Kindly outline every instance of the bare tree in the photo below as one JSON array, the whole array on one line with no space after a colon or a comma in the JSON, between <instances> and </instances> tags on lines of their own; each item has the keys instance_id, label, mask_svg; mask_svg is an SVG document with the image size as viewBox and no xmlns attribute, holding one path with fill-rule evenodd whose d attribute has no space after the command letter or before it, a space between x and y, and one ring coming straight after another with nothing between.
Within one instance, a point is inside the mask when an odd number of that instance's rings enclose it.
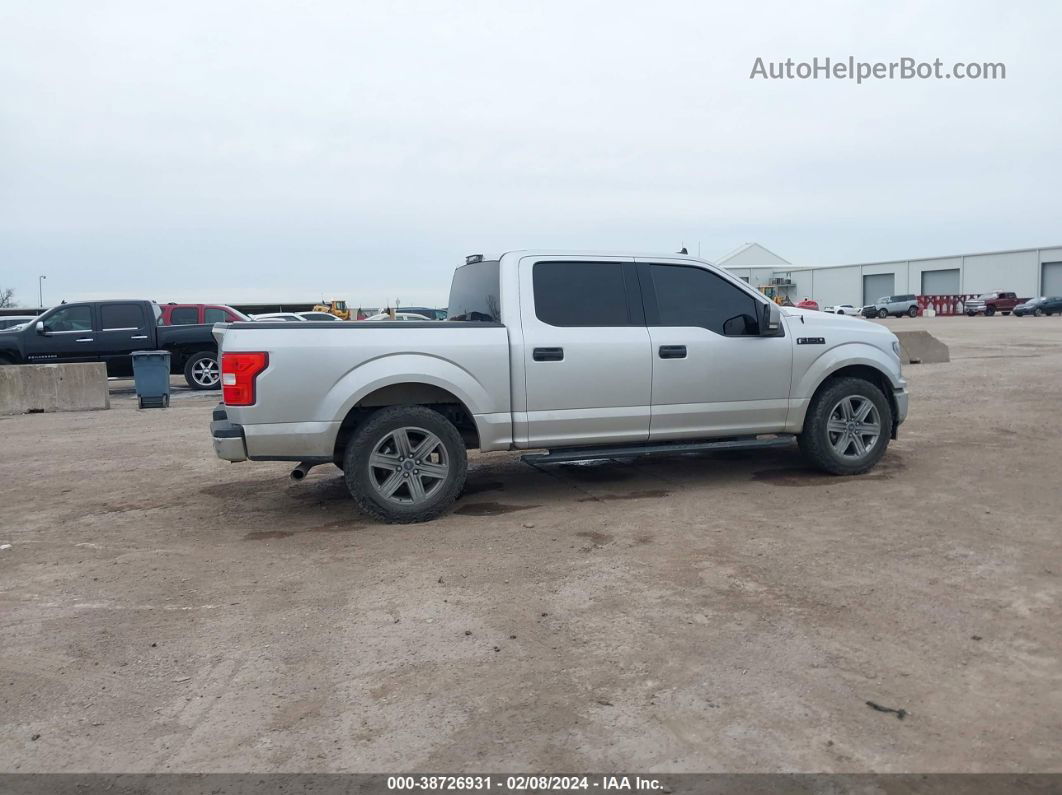
<instances>
[{"instance_id":1,"label":"bare tree","mask_svg":"<svg viewBox=\"0 0 1062 795\"><path fill-rule=\"evenodd\" d=\"M14 306L14 290L10 288L0 288L0 308L2 308Z\"/></svg>"}]
</instances>

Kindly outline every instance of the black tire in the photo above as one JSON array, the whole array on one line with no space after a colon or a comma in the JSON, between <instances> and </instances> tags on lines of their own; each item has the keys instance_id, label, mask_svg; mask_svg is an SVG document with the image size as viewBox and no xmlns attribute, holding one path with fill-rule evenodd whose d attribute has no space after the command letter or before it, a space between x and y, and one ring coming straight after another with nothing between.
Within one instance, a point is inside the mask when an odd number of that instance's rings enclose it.
<instances>
[{"instance_id":1,"label":"black tire","mask_svg":"<svg viewBox=\"0 0 1062 795\"><path fill-rule=\"evenodd\" d=\"M221 388L220 368L216 351L201 351L194 354L187 359L184 366L184 376L189 387L194 390L216 390Z\"/></svg>"},{"instance_id":2,"label":"black tire","mask_svg":"<svg viewBox=\"0 0 1062 795\"><path fill-rule=\"evenodd\" d=\"M887 310L883 308L878 311L877 316L882 319L887 318L888 316L888 312Z\"/></svg>"},{"instance_id":3,"label":"black tire","mask_svg":"<svg viewBox=\"0 0 1062 795\"><path fill-rule=\"evenodd\" d=\"M918 308L915 306L911 306L906 314L911 318L916 318L918 315Z\"/></svg>"},{"instance_id":4,"label":"black tire","mask_svg":"<svg viewBox=\"0 0 1062 795\"><path fill-rule=\"evenodd\" d=\"M0 357L0 366L5 366L12 365L12 362L5 358L4 357Z\"/></svg>"},{"instance_id":5,"label":"black tire","mask_svg":"<svg viewBox=\"0 0 1062 795\"><path fill-rule=\"evenodd\" d=\"M1024 312L1020 311L1015 311L1014 314L1017 317L1022 317L1024 316Z\"/></svg>"},{"instance_id":6,"label":"black tire","mask_svg":"<svg viewBox=\"0 0 1062 795\"><path fill-rule=\"evenodd\" d=\"M977 313L973 311L967 311L966 313L968 317L975 317Z\"/></svg>"},{"instance_id":7,"label":"black tire","mask_svg":"<svg viewBox=\"0 0 1062 795\"><path fill-rule=\"evenodd\" d=\"M859 378L841 377L827 382L815 395L808 409L802 433L798 437L799 448L807 461L816 468L835 475L856 475L867 471L877 464L885 452L891 436L893 416L890 403L879 387L868 381ZM830 415L838 404L846 399L868 400L877 412L879 431L871 445L862 456L847 455L848 449L857 450L846 443L843 454L837 451L836 445L842 443L843 432L829 430ZM830 435L838 434L836 441ZM865 435L861 443L865 443Z\"/></svg>"},{"instance_id":8,"label":"black tire","mask_svg":"<svg viewBox=\"0 0 1062 795\"><path fill-rule=\"evenodd\" d=\"M428 521L437 517L450 507L464 488L467 471L467 455L463 439L455 426L438 412L422 406L395 406L378 410L359 426L350 439L344 452L343 467L346 485L361 511L386 523L411 523ZM432 466L445 468L445 477L434 478L428 487L424 487L424 476L411 466L424 465L426 460L402 456L400 452L382 453L381 449L395 439L395 434L405 435L406 443L415 453L417 443L428 443L428 436L433 435L439 444L427 453L437 460L427 463ZM401 461L393 471L386 467L371 467L369 461L374 453ZM400 475L404 480L396 480L397 489L390 498L383 493L391 479ZM413 478L419 483L421 497L414 495Z\"/></svg>"},{"instance_id":9,"label":"black tire","mask_svg":"<svg viewBox=\"0 0 1062 795\"><path fill-rule=\"evenodd\" d=\"M987 307L985 310L985 315L989 317L993 316L995 313L995 309L991 307Z\"/></svg>"},{"instance_id":10,"label":"black tire","mask_svg":"<svg viewBox=\"0 0 1062 795\"><path fill-rule=\"evenodd\" d=\"M1042 310L1038 308L1034 310L1033 315L1037 317L1039 317L1043 315L1043 310Z\"/></svg>"}]
</instances>

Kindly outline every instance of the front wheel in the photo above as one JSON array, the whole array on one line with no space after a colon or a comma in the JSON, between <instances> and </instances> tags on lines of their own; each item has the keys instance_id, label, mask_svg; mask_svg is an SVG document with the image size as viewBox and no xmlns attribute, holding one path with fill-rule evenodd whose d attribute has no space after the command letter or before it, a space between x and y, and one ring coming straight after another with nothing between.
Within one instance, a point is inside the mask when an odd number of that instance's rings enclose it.
<instances>
[{"instance_id":1,"label":"front wheel","mask_svg":"<svg viewBox=\"0 0 1062 795\"><path fill-rule=\"evenodd\" d=\"M837 378L817 393L808 409L802 432L798 438L800 449L807 461L818 469L837 475L855 475L868 471L881 459L888 445L892 426L892 411L888 399L877 386L865 380L854 378Z\"/></svg>"},{"instance_id":2,"label":"front wheel","mask_svg":"<svg viewBox=\"0 0 1062 795\"><path fill-rule=\"evenodd\" d=\"M394 406L377 411L357 429L346 447L343 463L345 481L352 496L363 512L388 523L408 523L428 521L440 515L454 502L464 486L467 469L467 456L463 440L457 428L439 413L423 406Z\"/></svg>"},{"instance_id":3,"label":"front wheel","mask_svg":"<svg viewBox=\"0 0 1062 795\"><path fill-rule=\"evenodd\" d=\"M194 390L215 390L220 388L220 370L216 351L202 351L194 354L187 359L184 368L184 375L188 386Z\"/></svg>"},{"instance_id":4,"label":"front wheel","mask_svg":"<svg viewBox=\"0 0 1062 795\"><path fill-rule=\"evenodd\" d=\"M1041 317L1043 315L1043 311L1041 309L1037 308L1038 309L1035 309L1033 314L1037 317Z\"/></svg>"},{"instance_id":5,"label":"front wheel","mask_svg":"<svg viewBox=\"0 0 1062 795\"><path fill-rule=\"evenodd\" d=\"M888 317L888 313L886 309L880 309L878 312L878 317L882 319Z\"/></svg>"},{"instance_id":6,"label":"front wheel","mask_svg":"<svg viewBox=\"0 0 1062 795\"><path fill-rule=\"evenodd\" d=\"M991 307L989 307L985 309L985 315L990 317L994 315L995 313L995 309Z\"/></svg>"}]
</instances>

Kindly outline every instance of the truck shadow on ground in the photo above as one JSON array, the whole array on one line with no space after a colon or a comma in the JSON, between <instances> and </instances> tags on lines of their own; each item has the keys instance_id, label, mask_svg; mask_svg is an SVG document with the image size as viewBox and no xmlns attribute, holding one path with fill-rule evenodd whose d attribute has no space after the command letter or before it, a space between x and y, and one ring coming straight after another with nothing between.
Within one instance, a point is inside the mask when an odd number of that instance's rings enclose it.
<instances>
[{"instance_id":1,"label":"truck shadow on ground","mask_svg":"<svg viewBox=\"0 0 1062 795\"><path fill-rule=\"evenodd\" d=\"M638 458L607 459L551 465L527 464L515 458L475 462L469 469L465 488L449 514L470 517L498 516L566 502L601 503L664 499L680 491L752 481L766 486L805 487L837 485L853 480L866 481L892 480L907 468L902 453L890 450L872 471L855 477L837 477L808 467L795 448L758 451L733 451ZM324 466L310 478L295 484L285 476L210 485L201 489L201 493L226 500L231 506L246 502L258 505L256 510L280 518L298 518L302 524L311 505L317 507L329 521L315 526L264 530L246 533L244 540L278 539L308 533L338 533L361 529L378 523L354 510L342 473ZM353 515L340 519L335 510L346 512L349 506Z\"/></svg>"}]
</instances>

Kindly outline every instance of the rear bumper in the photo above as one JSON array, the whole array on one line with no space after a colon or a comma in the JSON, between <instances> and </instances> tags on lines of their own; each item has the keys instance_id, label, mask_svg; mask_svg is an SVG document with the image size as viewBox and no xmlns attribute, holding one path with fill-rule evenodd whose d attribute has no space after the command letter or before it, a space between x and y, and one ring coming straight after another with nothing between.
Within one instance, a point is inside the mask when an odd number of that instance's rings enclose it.
<instances>
[{"instance_id":1,"label":"rear bumper","mask_svg":"<svg viewBox=\"0 0 1062 795\"><path fill-rule=\"evenodd\" d=\"M217 408L214 412L214 418L210 425L215 453L220 459L235 462L247 460L246 443L242 426L229 422L223 408Z\"/></svg>"},{"instance_id":2,"label":"rear bumper","mask_svg":"<svg viewBox=\"0 0 1062 795\"><path fill-rule=\"evenodd\" d=\"M243 425L229 421L225 405L220 405L214 409L211 431L215 453L221 459L231 461L255 460L300 461L323 463L332 462L335 442L340 423L331 422L274 423Z\"/></svg>"}]
</instances>

